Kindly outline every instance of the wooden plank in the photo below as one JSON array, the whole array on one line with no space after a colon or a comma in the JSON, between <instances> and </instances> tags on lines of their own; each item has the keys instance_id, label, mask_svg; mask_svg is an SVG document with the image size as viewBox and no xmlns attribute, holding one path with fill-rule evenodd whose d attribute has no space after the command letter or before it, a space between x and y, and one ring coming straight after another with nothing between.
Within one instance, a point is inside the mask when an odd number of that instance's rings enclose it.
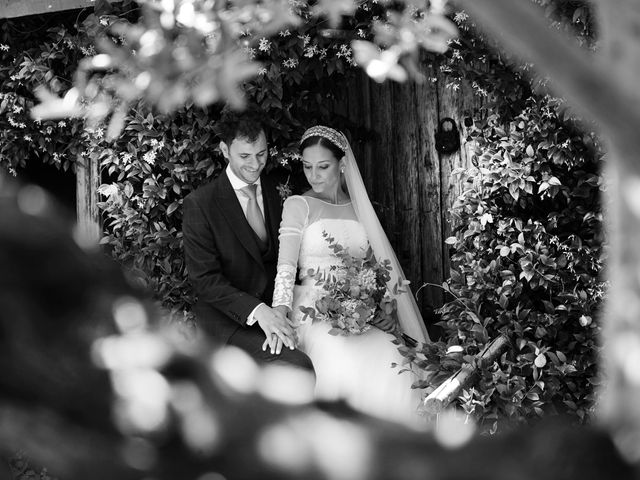
<instances>
[{"instance_id":1,"label":"wooden plank","mask_svg":"<svg viewBox=\"0 0 640 480\"><path fill-rule=\"evenodd\" d=\"M395 228L398 233L395 244L397 257L400 261L406 276L412 283L412 291L417 288L416 284L422 279L421 247L423 234L420 221L422 213L419 206L420 202L421 184L425 179L420 176L420 164L422 160L422 144L421 125L416 121L418 107L422 102L424 93L419 85L410 82L403 84L392 84L392 90L393 94L392 103L394 107L391 127L393 133L391 154L396 170L393 180L395 187L396 221Z\"/></svg>"},{"instance_id":2,"label":"wooden plank","mask_svg":"<svg viewBox=\"0 0 640 480\"><path fill-rule=\"evenodd\" d=\"M464 125L465 116L473 116L475 112L478 112L483 103L482 98L474 94L472 87L468 82L458 82L459 87L457 91L447 84L454 81L437 68L436 73L439 99L438 106L438 124L442 118L452 118L455 122L460 134L461 147L457 152L449 154L439 154L441 169L442 240L452 235L456 225L451 213L452 208L456 200L464 190L468 187L461 177L451 175L458 168L469 168L471 165L466 143L467 129ZM447 252L448 248L444 244L443 271L445 277L449 276L449 256Z\"/></svg>"},{"instance_id":3,"label":"wooden plank","mask_svg":"<svg viewBox=\"0 0 640 480\"><path fill-rule=\"evenodd\" d=\"M88 244L98 242L101 236L100 218L99 209L97 204L99 199L98 190L100 183L100 176L97 162L90 162L87 158L79 157L75 167L76 177L76 207L78 226L78 232L82 241Z\"/></svg>"},{"instance_id":4,"label":"wooden plank","mask_svg":"<svg viewBox=\"0 0 640 480\"><path fill-rule=\"evenodd\" d=\"M10 18L47 13L51 13L66 10L88 7L93 7L95 4L95 0L0 0L0 18Z\"/></svg>"},{"instance_id":5,"label":"wooden plank","mask_svg":"<svg viewBox=\"0 0 640 480\"><path fill-rule=\"evenodd\" d=\"M398 234L395 214L396 210L394 187L394 182L390 181L393 177L395 170L395 165L393 159L393 141L394 133L392 127L392 116L394 105L389 84L378 84L370 80L370 89L369 108L371 112L371 127L378 135L373 147L372 166L376 172L372 177L373 181L371 195L373 205L392 245L396 248Z\"/></svg>"},{"instance_id":6,"label":"wooden plank","mask_svg":"<svg viewBox=\"0 0 640 480\"><path fill-rule=\"evenodd\" d=\"M432 283L440 285L444 279L442 268L443 246L442 230L441 179L441 167L435 147L434 133L438 119L438 92L433 83L427 81L419 86L422 95L416 100L415 107L416 114L413 122L416 126L416 133L420 139L420 150L414 153L419 161L418 165L419 179L418 186L419 196L417 200L416 209L419 215L421 225L420 248L417 252L421 259L421 282L415 286L420 286L426 283ZM443 302L443 292L440 288L426 287L420 291L419 298L426 323L433 322L433 310L441 306ZM428 78L434 75L433 67L424 62L421 68L423 73Z\"/></svg>"}]
</instances>

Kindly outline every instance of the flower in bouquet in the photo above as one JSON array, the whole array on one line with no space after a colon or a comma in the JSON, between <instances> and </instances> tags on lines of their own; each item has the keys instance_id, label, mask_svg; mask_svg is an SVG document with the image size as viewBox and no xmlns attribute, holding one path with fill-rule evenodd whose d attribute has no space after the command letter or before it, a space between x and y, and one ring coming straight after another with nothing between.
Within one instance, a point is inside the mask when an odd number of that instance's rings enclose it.
<instances>
[{"instance_id":1,"label":"flower in bouquet","mask_svg":"<svg viewBox=\"0 0 640 480\"><path fill-rule=\"evenodd\" d=\"M354 256L325 232L323 236L336 257L340 259L341 264L333 266L328 271L316 270L307 271L308 275L316 280L316 285L321 286L323 291L313 307L300 307L305 319L309 316L314 321L327 321L331 326L330 335L355 335L360 334L379 324L391 324L397 326L396 303L395 296L399 291L396 285L392 292L389 288L391 266L389 260L377 261L370 247L363 256Z\"/></svg>"}]
</instances>

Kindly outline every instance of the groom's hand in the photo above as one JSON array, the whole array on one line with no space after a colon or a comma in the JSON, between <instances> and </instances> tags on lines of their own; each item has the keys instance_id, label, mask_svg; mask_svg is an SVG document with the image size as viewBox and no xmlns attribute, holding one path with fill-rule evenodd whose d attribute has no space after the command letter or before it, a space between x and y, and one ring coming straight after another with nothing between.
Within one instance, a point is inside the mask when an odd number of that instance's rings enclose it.
<instances>
[{"instance_id":1,"label":"groom's hand","mask_svg":"<svg viewBox=\"0 0 640 480\"><path fill-rule=\"evenodd\" d=\"M293 350L295 346L295 332L286 316L282 312L264 305L259 306L254 315L258 324L264 332L266 337L265 343L269 345L272 354L280 354L283 344ZM263 350L267 346L263 345Z\"/></svg>"}]
</instances>

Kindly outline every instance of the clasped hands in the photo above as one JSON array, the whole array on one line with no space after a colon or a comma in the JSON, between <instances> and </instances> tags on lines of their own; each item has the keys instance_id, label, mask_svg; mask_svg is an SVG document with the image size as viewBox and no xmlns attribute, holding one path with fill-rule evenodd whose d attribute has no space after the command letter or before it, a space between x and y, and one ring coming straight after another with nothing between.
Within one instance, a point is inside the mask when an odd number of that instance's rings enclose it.
<instances>
[{"instance_id":1,"label":"clasped hands","mask_svg":"<svg viewBox=\"0 0 640 480\"><path fill-rule=\"evenodd\" d=\"M266 350L267 346L270 348L270 352L277 355L281 353L283 345L293 350L297 344L297 339L294 322L289 317L290 310L285 306L269 307L263 304L256 311L254 315L258 324L265 333L266 338L262 346L262 351Z\"/></svg>"}]
</instances>

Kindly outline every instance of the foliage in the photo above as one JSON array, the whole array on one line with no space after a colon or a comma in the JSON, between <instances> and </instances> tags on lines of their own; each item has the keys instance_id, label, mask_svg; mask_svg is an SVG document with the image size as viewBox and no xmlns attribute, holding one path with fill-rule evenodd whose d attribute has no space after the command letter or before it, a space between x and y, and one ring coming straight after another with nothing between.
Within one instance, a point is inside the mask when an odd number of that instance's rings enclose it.
<instances>
[{"instance_id":1,"label":"foliage","mask_svg":"<svg viewBox=\"0 0 640 480\"><path fill-rule=\"evenodd\" d=\"M328 22L334 28L340 25L343 13L350 16L361 6L356 0L322 1L315 5L302 0L271 0L263 2L232 1L227 4L216 3L209 0L178 0L170 2L157 2L153 0L138 0L143 12L137 23L117 21L107 23L110 28L96 39L99 54L79 64L73 87L61 97L43 89L38 93L42 102L32 110L37 118L58 118L62 116L81 116L91 121L108 121L107 138L114 139L124 126L126 113L137 101L144 100L166 114L192 103L202 107L218 102L226 102L238 109L246 103L241 84L255 76L260 67L251 54L242 49L242 39L252 35L260 50L273 35L311 23ZM440 51L446 50L447 42L455 33L455 27L444 15L439 2L430 3L419 9L409 2L402 9L373 22L371 30L379 46L363 39L353 44L360 61L369 71L372 67L379 79L385 79L390 72L418 71L415 62L419 47ZM99 0L96 8L109 10L112 6L105 0ZM295 68L299 60L293 56L284 67ZM400 66L400 60L404 60L407 66Z\"/></svg>"},{"instance_id":2,"label":"foliage","mask_svg":"<svg viewBox=\"0 0 640 480\"><path fill-rule=\"evenodd\" d=\"M546 94L548 79L536 75L532 64L523 63L500 47L494 36L489 36L477 26L473 19L463 10L453 11L451 16L458 28L458 36L451 42L447 51L432 60L439 64L439 69L450 77L446 87L458 92L464 82L471 86L474 94L483 99L486 105L486 110L493 114L497 114L506 121L511 120L523 110L532 93ZM559 0L531 0L542 8L551 28L562 30L585 48L594 49L593 5L589 2L581 1L566 2ZM478 116L480 112L468 112L469 116Z\"/></svg>"},{"instance_id":3,"label":"foliage","mask_svg":"<svg viewBox=\"0 0 640 480\"><path fill-rule=\"evenodd\" d=\"M321 286L325 293L316 301L314 307L300 307L305 319L308 315L312 320L329 322L332 327L329 333L333 335L352 335L366 332L373 326L381 324L397 324L397 311L395 296L398 292L398 286L394 286L394 292L390 291L388 285L391 268L389 260L380 261L375 258L370 247L363 256L354 256L325 231L322 236L329 244L329 248L342 264L325 272L319 269L307 272L308 276L316 280L316 285Z\"/></svg>"},{"instance_id":4,"label":"foliage","mask_svg":"<svg viewBox=\"0 0 640 480\"><path fill-rule=\"evenodd\" d=\"M23 22L5 21L0 24L0 167L16 175L16 169L24 168L27 162L34 161L52 164L65 170L71 167L83 148L82 123L74 119L33 121L29 113L36 102L33 93L36 87L44 84L55 93L62 93L70 88L72 75L80 58L91 53L87 40L82 41L79 35L65 25L48 28L45 22L27 21Z\"/></svg>"},{"instance_id":5,"label":"foliage","mask_svg":"<svg viewBox=\"0 0 640 480\"><path fill-rule=\"evenodd\" d=\"M421 364L432 376L430 389L466 362L473 363L473 358L490 340L504 332L511 340L512 348L490 367L482 372L479 382L458 398L459 405L491 432L510 424L529 420L548 414L566 414L585 422L594 406L593 388L598 384L596 365L600 325L596 319L606 286L601 278L604 256L602 222L598 197L603 186L599 170L602 154L594 134L584 134L574 120L568 118L559 101L548 98L529 100L526 110L504 128L495 116L489 118L483 128L475 131L475 167L459 172L468 187L454 205L455 235L446 241L454 248L450 279L442 286L454 299L442 306L442 327L445 340L408 354L420 360L422 354L432 359Z\"/></svg>"},{"instance_id":6,"label":"foliage","mask_svg":"<svg viewBox=\"0 0 640 480\"><path fill-rule=\"evenodd\" d=\"M49 474L46 468L41 469L39 473L31 467L28 460L25 456L23 452L18 452L7 460L12 476L14 480L58 480L54 477L49 475Z\"/></svg>"}]
</instances>

